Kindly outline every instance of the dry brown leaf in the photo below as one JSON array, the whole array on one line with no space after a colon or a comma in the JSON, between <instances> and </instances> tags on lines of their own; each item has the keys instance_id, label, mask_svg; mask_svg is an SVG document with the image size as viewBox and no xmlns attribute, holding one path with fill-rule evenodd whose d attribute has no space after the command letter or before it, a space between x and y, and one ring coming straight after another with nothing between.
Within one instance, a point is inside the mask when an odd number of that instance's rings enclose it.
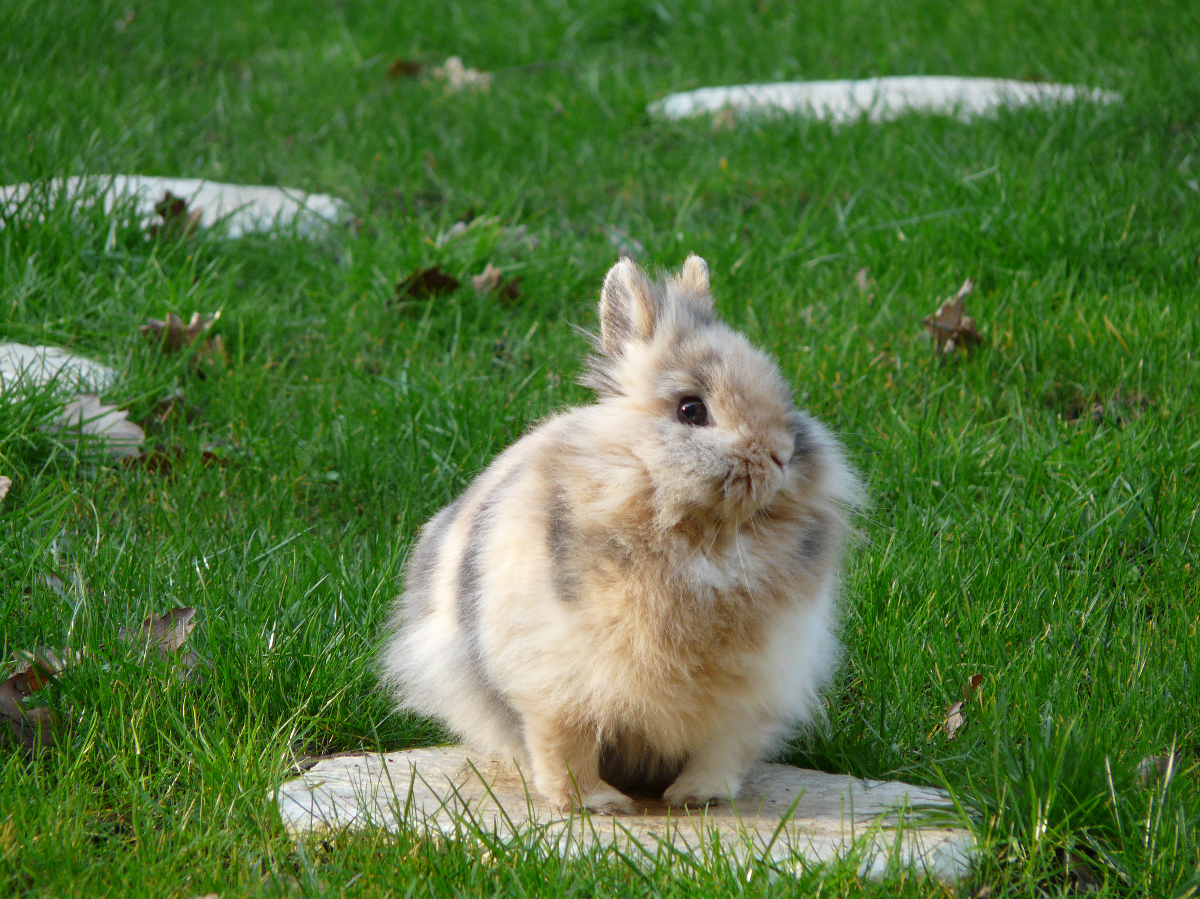
<instances>
[{"instance_id":1,"label":"dry brown leaf","mask_svg":"<svg viewBox=\"0 0 1200 899\"><path fill-rule=\"evenodd\" d=\"M982 683L984 677L978 673L968 678L963 688L963 700L951 704L946 710L942 724L942 728L948 740L953 740L958 732L965 724L964 708L970 701Z\"/></svg>"},{"instance_id":2,"label":"dry brown leaf","mask_svg":"<svg viewBox=\"0 0 1200 899\"><path fill-rule=\"evenodd\" d=\"M980 674L975 674L970 677L964 685L963 692L964 702L969 702L974 694L979 688L983 681L983 676Z\"/></svg>"},{"instance_id":3,"label":"dry brown leaf","mask_svg":"<svg viewBox=\"0 0 1200 899\"><path fill-rule=\"evenodd\" d=\"M214 315L202 315L198 312L194 312L186 324L177 314L168 313L166 320L150 319L138 329L151 342L158 344L164 353L176 353L193 344L214 325L220 316L219 312Z\"/></svg>"},{"instance_id":4,"label":"dry brown leaf","mask_svg":"<svg viewBox=\"0 0 1200 899\"><path fill-rule=\"evenodd\" d=\"M18 653L18 663L16 671L0 684L0 717L6 720L11 739L27 750L53 745L57 717L50 707L27 708L24 704L24 699L46 686L72 661L77 661L80 654L61 653L41 647L31 653Z\"/></svg>"},{"instance_id":5,"label":"dry brown leaf","mask_svg":"<svg viewBox=\"0 0 1200 899\"><path fill-rule=\"evenodd\" d=\"M445 82L447 93L456 93L468 88L476 90L486 91L490 88L491 74L474 69L465 67L460 57L454 56L447 59L443 65L433 69L432 74L434 78Z\"/></svg>"},{"instance_id":6,"label":"dry brown leaf","mask_svg":"<svg viewBox=\"0 0 1200 899\"><path fill-rule=\"evenodd\" d=\"M1178 762L1178 757L1174 751L1145 757L1138 763L1136 775L1140 787L1147 788L1161 780L1165 785L1171 781L1175 775Z\"/></svg>"},{"instance_id":7,"label":"dry brown leaf","mask_svg":"<svg viewBox=\"0 0 1200 899\"><path fill-rule=\"evenodd\" d=\"M472 284L476 292L481 295L497 294L501 300L514 301L520 297L520 276L505 280L501 271L489 262L482 273L472 277Z\"/></svg>"},{"instance_id":8,"label":"dry brown leaf","mask_svg":"<svg viewBox=\"0 0 1200 899\"><path fill-rule=\"evenodd\" d=\"M199 223L202 213L200 209L189 210L186 200L167 191L160 202L155 205L155 211L162 221L151 225L150 232L152 236L162 236L170 238L189 238Z\"/></svg>"},{"instance_id":9,"label":"dry brown leaf","mask_svg":"<svg viewBox=\"0 0 1200 899\"><path fill-rule=\"evenodd\" d=\"M872 288L875 284L875 280L870 277L869 267L861 267L855 274L853 280L861 295L868 301L874 298L875 294Z\"/></svg>"},{"instance_id":10,"label":"dry brown leaf","mask_svg":"<svg viewBox=\"0 0 1200 899\"><path fill-rule=\"evenodd\" d=\"M1069 852L1066 857L1067 874L1069 879L1073 882L1075 892L1088 893L1098 891L1102 885L1102 880L1093 870L1085 857L1077 853Z\"/></svg>"},{"instance_id":11,"label":"dry brown leaf","mask_svg":"<svg viewBox=\"0 0 1200 899\"><path fill-rule=\"evenodd\" d=\"M117 457L136 455L145 437L144 431L137 425L127 420L129 412L101 403L95 394L77 394L42 428L49 433L75 433L100 439L109 453Z\"/></svg>"},{"instance_id":12,"label":"dry brown leaf","mask_svg":"<svg viewBox=\"0 0 1200 899\"><path fill-rule=\"evenodd\" d=\"M23 699L27 695L20 690L17 684L18 674L0 683L0 717L6 720L11 738L19 745L28 750L54 745L54 730L57 720L53 710L47 707L29 708L24 707Z\"/></svg>"},{"instance_id":13,"label":"dry brown leaf","mask_svg":"<svg viewBox=\"0 0 1200 899\"><path fill-rule=\"evenodd\" d=\"M156 651L161 658L168 658L185 644L196 623L194 619L196 611L193 607L176 607L161 616L149 615L134 632L122 626L118 633L120 639L132 645L144 645Z\"/></svg>"},{"instance_id":14,"label":"dry brown leaf","mask_svg":"<svg viewBox=\"0 0 1200 899\"><path fill-rule=\"evenodd\" d=\"M958 701L949 706L946 712L943 724L943 729L948 740L953 740L958 730L964 725L965 721L962 711L965 703L961 701Z\"/></svg>"},{"instance_id":15,"label":"dry brown leaf","mask_svg":"<svg viewBox=\"0 0 1200 899\"><path fill-rule=\"evenodd\" d=\"M7 496L12 484L12 480L6 476L0 476L0 500L3 500Z\"/></svg>"},{"instance_id":16,"label":"dry brown leaf","mask_svg":"<svg viewBox=\"0 0 1200 899\"><path fill-rule=\"evenodd\" d=\"M395 294L396 298L410 297L416 299L421 299L453 292L459 288L460 281L442 270L440 264L424 269L418 270L397 284Z\"/></svg>"},{"instance_id":17,"label":"dry brown leaf","mask_svg":"<svg viewBox=\"0 0 1200 899\"><path fill-rule=\"evenodd\" d=\"M82 651L72 652L68 650L60 652L44 647L39 647L32 651L18 651L15 655L17 666L12 677L17 679L17 687L27 694L36 692L63 672L69 665L78 663L83 657Z\"/></svg>"},{"instance_id":18,"label":"dry brown leaf","mask_svg":"<svg viewBox=\"0 0 1200 899\"><path fill-rule=\"evenodd\" d=\"M922 320L935 343L936 351L939 356L952 352L961 347L967 350L982 343L983 339L977 329L974 318L965 314L964 300L973 290L973 281L969 276L954 297L949 298L942 303L937 312Z\"/></svg>"},{"instance_id":19,"label":"dry brown leaf","mask_svg":"<svg viewBox=\"0 0 1200 899\"><path fill-rule=\"evenodd\" d=\"M420 74L424 70L424 66L420 63L405 59L397 56L387 68L387 75L392 78L409 77L414 77Z\"/></svg>"},{"instance_id":20,"label":"dry brown leaf","mask_svg":"<svg viewBox=\"0 0 1200 899\"><path fill-rule=\"evenodd\" d=\"M181 462L187 454L184 447L177 444L170 446L163 444L156 444L153 449L125 459L124 464L130 468L142 468L151 473L166 476L171 475L176 464ZM206 466L214 466L223 467L228 460L223 456L205 447L201 452L201 462Z\"/></svg>"}]
</instances>

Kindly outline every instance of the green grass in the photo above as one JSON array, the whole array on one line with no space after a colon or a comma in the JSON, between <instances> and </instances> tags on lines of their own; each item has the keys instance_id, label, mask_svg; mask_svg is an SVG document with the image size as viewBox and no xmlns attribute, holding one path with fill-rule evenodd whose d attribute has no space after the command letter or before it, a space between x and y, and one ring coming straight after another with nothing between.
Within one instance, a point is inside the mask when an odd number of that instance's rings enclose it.
<instances>
[{"instance_id":1,"label":"green grass","mask_svg":"<svg viewBox=\"0 0 1200 899\"><path fill-rule=\"evenodd\" d=\"M0 882L5 893L34 896L351 895L796 895L946 895L944 888L900 875L882 886L860 883L848 867L797 883L703 859L636 869L613 855L553 862L524 849L368 835L292 843L269 796L300 754L427 743L438 738L430 725L392 715L372 676L372 653L416 528L534 421L587 395L574 384L601 277L615 257L608 230L626 229L656 265L675 266L692 250L708 258L721 313L778 356L803 405L841 432L873 500L846 579L845 660L826 730L795 743L791 761L835 771L948 785L971 811L985 849L978 872L951 895L1060 895L1072 891L1068 856L1084 857L1106 896L1184 897L1200 889L1199 425L1200 343L1200 23L1193 3L1167 2L647 3L131 3L136 18L117 31L127 5L39 0L0 7L0 183L91 172L135 172L298 186L345 196L362 224L314 244L283 236L148 242L135 224L60 212L0 229L0 337L69 346L117 365L127 376L107 397L145 421L159 397L180 388L199 414L153 426L151 440L186 450L169 478L78 454L36 429L41 406L0 405L0 471L15 481L0 507L0 650L69 644L93 651L52 697L67 723L59 748L32 759L8 748L0 756ZM967 126L936 117L842 127L781 120L715 131L711 119L674 124L648 120L645 103L675 89L741 81L924 73L1066 80L1121 92L1123 104L1008 113ZM119 645L116 630L176 604L202 610L194 642L213 667L199 682L179 683ZM464 290L427 304L389 305L396 280L434 262L463 277L491 262L522 278L520 302L505 307ZM136 332L147 317L215 311L230 360L199 378L184 359L159 355ZM981 352L938 365L918 323L969 274L978 282L969 304L989 341ZM489 93L456 95L384 72L396 55L435 63L453 54L496 75ZM1137 786L1138 760L1177 746L1181 771L1170 785ZM985 678L953 743L937 727L974 673ZM469 214L497 219L439 247L436 237ZM507 240L500 226L525 225L537 245ZM866 265L876 283L864 297L852 276ZM199 452L210 445L227 461L204 466Z\"/></svg>"}]
</instances>

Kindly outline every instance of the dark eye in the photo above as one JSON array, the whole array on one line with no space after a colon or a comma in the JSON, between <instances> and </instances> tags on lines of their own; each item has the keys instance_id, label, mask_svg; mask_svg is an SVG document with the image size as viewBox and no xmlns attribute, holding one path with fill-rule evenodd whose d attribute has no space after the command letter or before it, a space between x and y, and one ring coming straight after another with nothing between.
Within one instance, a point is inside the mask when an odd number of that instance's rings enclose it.
<instances>
[{"instance_id":1,"label":"dark eye","mask_svg":"<svg viewBox=\"0 0 1200 899\"><path fill-rule=\"evenodd\" d=\"M676 412L677 419L682 423L691 426L704 426L708 424L709 417L707 407L701 398L693 396L685 396L678 401Z\"/></svg>"}]
</instances>

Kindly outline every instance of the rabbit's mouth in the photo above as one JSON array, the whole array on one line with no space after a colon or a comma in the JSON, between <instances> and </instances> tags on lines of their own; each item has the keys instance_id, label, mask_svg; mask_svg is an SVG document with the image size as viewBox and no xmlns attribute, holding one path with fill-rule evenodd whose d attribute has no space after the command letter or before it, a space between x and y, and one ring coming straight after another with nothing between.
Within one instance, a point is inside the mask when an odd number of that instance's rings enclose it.
<instances>
[{"instance_id":1,"label":"rabbit's mouth","mask_svg":"<svg viewBox=\"0 0 1200 899\"><path fill-rule=\"evenodd\" d=\"M787 463L764 452L750 454L734 462L726 474L722 487L722 497L726 515L738 524L750 518L771 501L783 486Z\"/></svg>"}]
</instances>

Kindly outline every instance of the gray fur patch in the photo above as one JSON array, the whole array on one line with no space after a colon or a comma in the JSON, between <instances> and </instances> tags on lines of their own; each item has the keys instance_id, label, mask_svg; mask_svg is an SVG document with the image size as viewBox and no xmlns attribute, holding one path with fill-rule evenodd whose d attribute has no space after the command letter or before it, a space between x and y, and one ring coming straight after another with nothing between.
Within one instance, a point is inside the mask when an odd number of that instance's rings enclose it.
<instances>
[{"instance_id":1,"label":"gray fur patch","mask_svg":"<svg viewBox=\"0 0 1200 899\"><path fill-rule=\"evenodd\" d=\"M555 488L548 515L547 540L552 565L554 586L559 599L566 602L573 602L578 599L579 589L578 577L572 563L572 548L577 539L567 504Z\"/></svg>"},{"instance_id":2,"label":"gray fur patch","mask_svg":"<svg viewBox=\"0 0 1200 899\"><path fill-rule=\"evenodd\" d=\"M454 520L461 502L461 497L450 505L443 508L422 528L417 544L406 563L404 582L403 607L408 621L415 621L428 615L432 607L432 594L433 580L441 553L443 540L446 532Z\"/></svg>"},{"instance_id":3,"label":"gray fur patch","mask_svg":"<svg viewBox=\"0 0 1200 899\"><path fill-rule=\"evenodd\" d=\"M480 606L482 597L480 559L488 540L492 523L492 511L500 496L517 477L521 469L518 465L502 478L481 504L470 527L458 570L457 616L465 646L465 654L472 673L486 696L495 704L498 713L507 719L516 732L520 732L520 718L500 692L491 677L483 650L480 629Z\"/></svg>"},{"instance_id":4,"label":"gray fur patch","mask_svg":"<svg viewBox=\"0 0 1200 899\"><path fill-rule=\"evenodd\" d=\"M801 534L797 549L798 560L803 567L811 568L817 564L824 554L828 537L828 529L824 521L816 520L808 525Z\"/></svg>"},{"instance_id":5,"label":"gray fur patch","mask_svg":"<svg viewBox=\"0 0 1200 899\"><path fill-rule=\"evenodd\" d=\"M793 413L790 423L794 443L790 465L794 467L804 466L810 463L812 457L818 448L807 417L802 413Z\"/></svg>"}]
</instances>

